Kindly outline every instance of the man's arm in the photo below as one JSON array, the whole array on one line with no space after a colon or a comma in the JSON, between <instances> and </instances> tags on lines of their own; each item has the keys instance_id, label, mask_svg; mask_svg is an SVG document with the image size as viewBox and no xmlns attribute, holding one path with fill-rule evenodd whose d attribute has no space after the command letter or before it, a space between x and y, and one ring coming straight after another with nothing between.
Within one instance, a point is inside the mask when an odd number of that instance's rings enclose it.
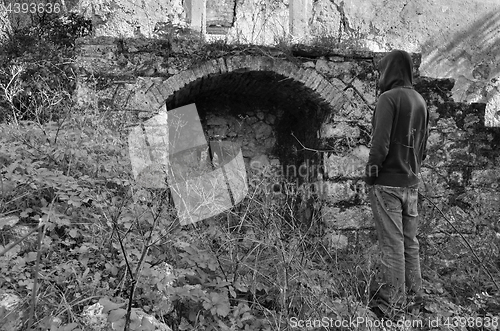
<instances>
[{"instance_id":1,"label":"man's arm","mask_svg":"<svg viewBox=\"0 0 500 331\"><path fill-rule=\"evenodd\" d=\"M382 168L382 165L389 151L391 137L391 133L395 112L395 108L391 100L387 96L381 95L377 103L372 122L372 139L368 162L365 171L365 180L368 185L373 185L377 177L379 172Z\"/></svg>"}]
</instances>

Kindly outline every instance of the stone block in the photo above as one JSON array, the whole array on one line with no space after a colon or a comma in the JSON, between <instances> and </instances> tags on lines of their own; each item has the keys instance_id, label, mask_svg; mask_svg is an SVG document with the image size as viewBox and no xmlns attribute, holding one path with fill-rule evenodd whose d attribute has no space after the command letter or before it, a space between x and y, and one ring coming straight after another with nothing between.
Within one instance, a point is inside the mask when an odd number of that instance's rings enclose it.
<instances>
[{"instance_id":1,"label":"stone block","mask_svg":"<svg viewBox=\"0 0 500 331\"><path fill-rule=\"evenodd\" d=\"M161 83L156 83L158 84L154 84L149 88L148 93L152 99L153 97L157 102L161 104L165 102L169 95L163 93L166 91L164 89L160 89Z\"/></svg>"},{"instance_id":2,"label":"stone block","mask_svg":"<svg viewBox=\"0 0 500 331\"><path fill-rule=\"evenodd\" d=\"M209 61L205 62L202 66L202 69L204 73L204 76L210 76L216 74L220 74L221 70L221 69L218 62L211 60L213 61Z\"/></svg>"},{"instance_id":3,"label":"stone block","mask_svg":"<svg viewBox=\"0 0 500 331\"><path fill-rule=\"evenodd\" d=\"M323 201L331 205L341 202L349 201L355 198L357 194L357 192L351 181L333 182L325 181L327 182L323 182L321 196Z\"/></svg>"},{"instance_id":4,"label":"stone block","mask_svg":"<svg viewBox=\"0 0 500 331\"><path fill-rule=\"evenodd\" d=\"M312 61L308 61L306 62L305 62L301 65L305 68L315 68L315 63Z\"/></svg>"},{"instance_id":5,"label":"stone block","mask_svg":"<svg viewBox=\"0 0 500 331\"><path fill-rule=\"evenodd\" d=\"M340 230L359 229L373 228L374 227L372 211L369 206L363 205L359 205L343 210L337 207L323 206L322 211L322 217L323 221L328 228Z\"/></svg>"},{"instance_id":6,"label":"stone block","mask_svg":"<svg viewBox=\"0 0 500 331\"><path fill-rule=\"evenodd\" d=\"M276 118L276 116L272 114L268 114L265 116L265 120L268 124L272 125L275 124Z\"/></svg>"},{"instance_id":7,"label":"stone block","mask_svg":"<svg viewBox=\"0 0 500 331\"><path fill-rule=\"evenodd\" d=\"M97 108L98 102L98 97L95 87L81 80L83 79L77 79L77 86L75 90L75 95L76 103L79 107L83 107L87 106L93 108Z\"/></svg>"},{"instance_id":8,"label":"stone block","mask_svg":"<svg viewBox=\"0 0 500 331\"><path fill-rule=\"evenodd\" d=\"M106 56L110 53L114 54L119 51L118 50L118 45L115 43L107 43L103 44L83 44L79 47L78 51L79 55L86 57L92 57L96 56L99 57Z\"/></svg>"},{"instance_id":9,"label":"stone block","mask_svg":"<svg viewBox=\"0 0 500 331\"><path fill-rule=\"evenodd\" d=\"M117 87L113 96L112 102L115 107L120 108L126 108L130 98L132 97L132 89L134 85L132 84L124 84L122 85ZM101 98L99 99L105 99L105 98L102 94L102 90L100 94Z\"/></svg>"},{"instance_id":10,"label":"stone block","mask_svg":"<svg viewBox=\"0 0 500 331\"><path fill-rule=\"evenodd\" d=\"M88 73L98 74L101 73L105 73L109 74L114 72L119 70L117 70L118 65L117 64L117 60L99 56L92 57L90 56L78 56L76 60L78 67L84 70Z\"/></svg>"},{"instance_id":11,"label":"stone block","mask_svg":"<svg viewBox=\"0 0 500 331\"><path fill-rule=\"evenodd\" d=\"M346 84L344 82L337 78L330 78L328 79L332 86L334 86L338 91L342 91L346 88Z\"/></svg>"},{"instance_id":12,"label":"stone block","mask_svg":"<svg viewBox=\"0 0 500 331\"><path fill-rule=\"evenodd\" d=\"M198 78L194 71L190 69L188 69L175 76L175 79L179 81L179 84L183 87L188 84L195 81Z\"/></svg>"},{"instance_id":13,"label":"stone block","mask_svg":"<svg viewBox=\"0 0 500 331\"><path fill-rule=\"evenodd\" d=\"M374 85L371 81L365 81L355 78L351 83L353 87L354 88L361 94L368 104L369 105L375 106L376 102L376 89Z\"/></svg>"},{"instance_id":14,"label":"stone block","mask_svg":"<svg viewBox=\"0 0 500 331\"><path fill-rule=\"evenodd\" d=\"M337 123L326 123L321 126L320 130L320 134L321 138L349 138L354 139L360 137L360 128L356 126L351 125L345 122L339 122Z\"/></svg>"},{"instance_id":15,"label":"stone block","mask_svg":"<svg viewBox=\"0 0 500 331\"><path fill-rule=\"evenodd\" d=\"M316 90L320 83L324 78L319 75L316 71L312 70L307 70L309 71L308 76L305 82L304 83L307 87L311 88L311 89L316 91Z\"/></svg>"},{"instance_id":16,"label":"stone block","mask_svg":"<svg viewBox=\"0 0 500 331\"><path fill-rule=\"evenodd\" d=\"M316 88L316 92L323 96L327 94L327 92L333 89L333 87L330 83L330 82L325 79L323 79L320 83L318 87Z\"/></svg>"},{"instance_id":17,"label":"stone block","mask_svg":"<svg viewBox=\"0 0 500 331\"><path fill-rule=\"evenodd\" d=\"M329 61L328 61L324 59L318 59L315 66L316 71L317 71L322 74L328 75L330 72L330 68Z\"/></svg>"},{"instance_id":18,"label":"stone block","mask_svg":"<svg viewBox=\"0 0 500 331\"><path fill-rule=\"evenodd\" d=\"M245 69L246 65L246 56L234 56L226 59L226 63L228 71L229 72L237 71L239 69Z\"/></svg>"},{"instance_id":19,"label":"stone block","mask_svg":"<svg viewBox=\"0 0 500 331\"><path fill-rule=\"evenodd\" d=\"M348 238L344 235L340 234L335 231L330 231L324 235L323 238L323 242L324 246L331 250L343 249L347 248L348 244Z\"/></svg>"},{"instance_id":20,"label":"stone block","mask_svg":"<svg viewBox=\"0 0 500 331\"><path fill-rule=\"evenodd\" d=\"M329 68L328 72L326 74L332 77L335 77L345 82L349 82L350 81L355 77L356 73L356 63L354 62L337 62L333 63L329 63L328 69Z\"/></svg>"},{"instance_id":21,"label":"stone block","mask_svg":"<svg viewBox=\"0 0 500 331\"><path fill-rule=\"evenodd\" d=\"M259 139L263 139L267 138L271 136L273 131L271 126L263 122L257 122L253 127L255 134L255 138L259 140Z\"/></svg>"},{"instance_id":22,"label":"stone block","mask_svg":"<svg viewBox=\"0 0 500 331\"><path fill-rule=\"evenodd\" d=\"M173 77L164 81L160 84L157 85L157 87L160 92L160 94L167 98L169 97L181 88L182 88L181 83Z\"/></svg>"},{"instance_id":23,"label":"stone block","mask_svg":"<svg viewBox=\"0 0 500 331\"><path fill-rule=\"evenodd\" d=\"M343 109L345 104L349 102L349 100L343 90L332 90L327 96L327 101L331 104L332 108L339 112Z\"/></svg>"},{"instance_id":24,"label":"stone block","mask_svg":"<svg viewBox=\"0 0 500 331\"><path fill-rule=\"evenodd\" d=\"M298 81L303 83L305 79L304 77L307 77L308 69L308 68L297 67L291 64L286 64L289 71L288 76L293 78L297 80Z\"/></svg>"},{"instance_id":25,"label":"stone block","mask_svg":"<svg viewBox=\"0 0 500 331\"><path fill-rule=\"evenodd\" d=\"M194 74L194 75L196 78L200 78L208 75L214 72L213 68L212 70L212 65L209 61L209 63L204 63L191 69Z\"/></svg>"},{"instance_id":26,"label":"stone block","mask_svg":"<svg viewBox=\"0 0 500 331\"><path fill-rule=\"evenodd\" d=\"M251 60L251 68L258 71L265 71L274 70L275 65L275 61L273 58L267 57L256 57Z\"/></svg>"},{"instance_id":27,"label":"stone block","mask_svg":"<svg viewBox=\"0 0 500 331\"><path fill-rule=\"evenodd\" d=\"M131 84L129 83L122 85L116 93L113 100L114 104L119 107L129 109L136 109L154 112L157 111L160 106L164 104L164 100L160 98L158 101L157 95L154 94L151 89L155 86L158 79L146 77L140 77L135 83Z\"/></svg>"},{"instance_id":28,"label":"stone block","mask_svg":"<svg viewBox=\"0 0 500 331\"><path fill-rule=\"evenodd\" d=\"M358 177L363 177L364 175L365 168L368 157L369 149L364 146L358 146L349 154L344 156L324 154L324 162L325 172L328 178L345 177L353 178Z\"/></svg>"},{"instance_id":29,"label":"stone block","mask_svg":"<svg viewBox=\"0 0 500 331\"><path fill-rule=\"evenodd\" d=\"M219 58L215 60L212 60L212 64L213 62L215 69L216 67L218 71L217 72L222 74L228 72L228 69L226 64L226 60L223 58Z\"/></svg>"},{"instance_id":30,"label":"stone block","mask_svg":"<svg viewBox=\"0 0 500 331\"><path fill-rule=\"evenodd\" d=\"M267 156L263 154L253 157L250 161L250 165L251 169L258 172L262 171L266 168L270 166L270 162Z\"/></svg>"}]
</instances>

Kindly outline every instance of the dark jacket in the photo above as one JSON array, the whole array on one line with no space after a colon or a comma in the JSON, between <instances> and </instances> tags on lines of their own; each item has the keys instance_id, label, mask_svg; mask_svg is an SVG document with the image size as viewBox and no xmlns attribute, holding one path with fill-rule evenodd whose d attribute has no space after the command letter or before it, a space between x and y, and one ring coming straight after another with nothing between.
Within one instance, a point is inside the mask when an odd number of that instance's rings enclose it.
<instances>
[{"instance_id":1,"label":"dark jacket","mask_svg":"<svg viewBox=\"0 0 500 331\"><path fill-rule=\"evenodd\" d=\"M391 52L380 61L379 66L380 77L379 84L381 91L372 120L372 144L366 169L366 183L370 185L376 184L397 187L410 187L418 185L418 176L422 160L425 159L425 151L428 134L428 124L429 116L425 101L421 95L413 89L412 61L410 56L407 52L396 50Z\"/></svg>"}]
</instances>

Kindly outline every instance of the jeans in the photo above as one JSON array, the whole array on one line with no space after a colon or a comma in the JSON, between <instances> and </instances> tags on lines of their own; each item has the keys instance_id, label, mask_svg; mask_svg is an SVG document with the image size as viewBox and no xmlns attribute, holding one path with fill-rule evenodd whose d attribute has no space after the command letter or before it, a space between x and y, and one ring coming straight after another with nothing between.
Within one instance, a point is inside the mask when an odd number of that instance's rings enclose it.
<instances>
[{"instance_id":1,"label":"jeans","mask_svg":"<svg viewBox=\"0 0 500 331\"><path fill-rule=\"evenodd\" d=\"M422 282L419 255L419 243L416 237L418 226L418 213L417 209L418 195L418 189L407 187L394 187L375 185L370 190L370 198L381 254L381 263L382 283L379 288L377 299L377 305L387 316L394 316L405 308L406 300L405 286L409 293L420 297L422 288Z\"/></svg>"}]
</instances>

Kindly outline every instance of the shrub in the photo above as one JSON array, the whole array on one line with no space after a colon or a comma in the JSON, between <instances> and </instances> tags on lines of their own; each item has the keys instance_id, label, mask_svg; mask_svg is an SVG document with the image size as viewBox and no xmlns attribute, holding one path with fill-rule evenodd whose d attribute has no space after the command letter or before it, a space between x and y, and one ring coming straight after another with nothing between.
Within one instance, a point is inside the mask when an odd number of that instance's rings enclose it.
<instances>
[{"instance_id":1,"label":"shrub","mask_svg":"<svg viewBox=\"0 0 500 331\"><path fill-rule=\"evenodd\" d=\"M36 18L32 25L15 30L9 37L0 54L0 106L3 110L0 116L0 121L11 121L16 123L20 120L32 120L41 123L61 119L70 108L72 104L72 94L75 88L76 80L76 74L74 64L74 47L76 38L90 34L92 30L91 22L74 13L64 16L46 15Z\"/></svg>"}]
</instances>

